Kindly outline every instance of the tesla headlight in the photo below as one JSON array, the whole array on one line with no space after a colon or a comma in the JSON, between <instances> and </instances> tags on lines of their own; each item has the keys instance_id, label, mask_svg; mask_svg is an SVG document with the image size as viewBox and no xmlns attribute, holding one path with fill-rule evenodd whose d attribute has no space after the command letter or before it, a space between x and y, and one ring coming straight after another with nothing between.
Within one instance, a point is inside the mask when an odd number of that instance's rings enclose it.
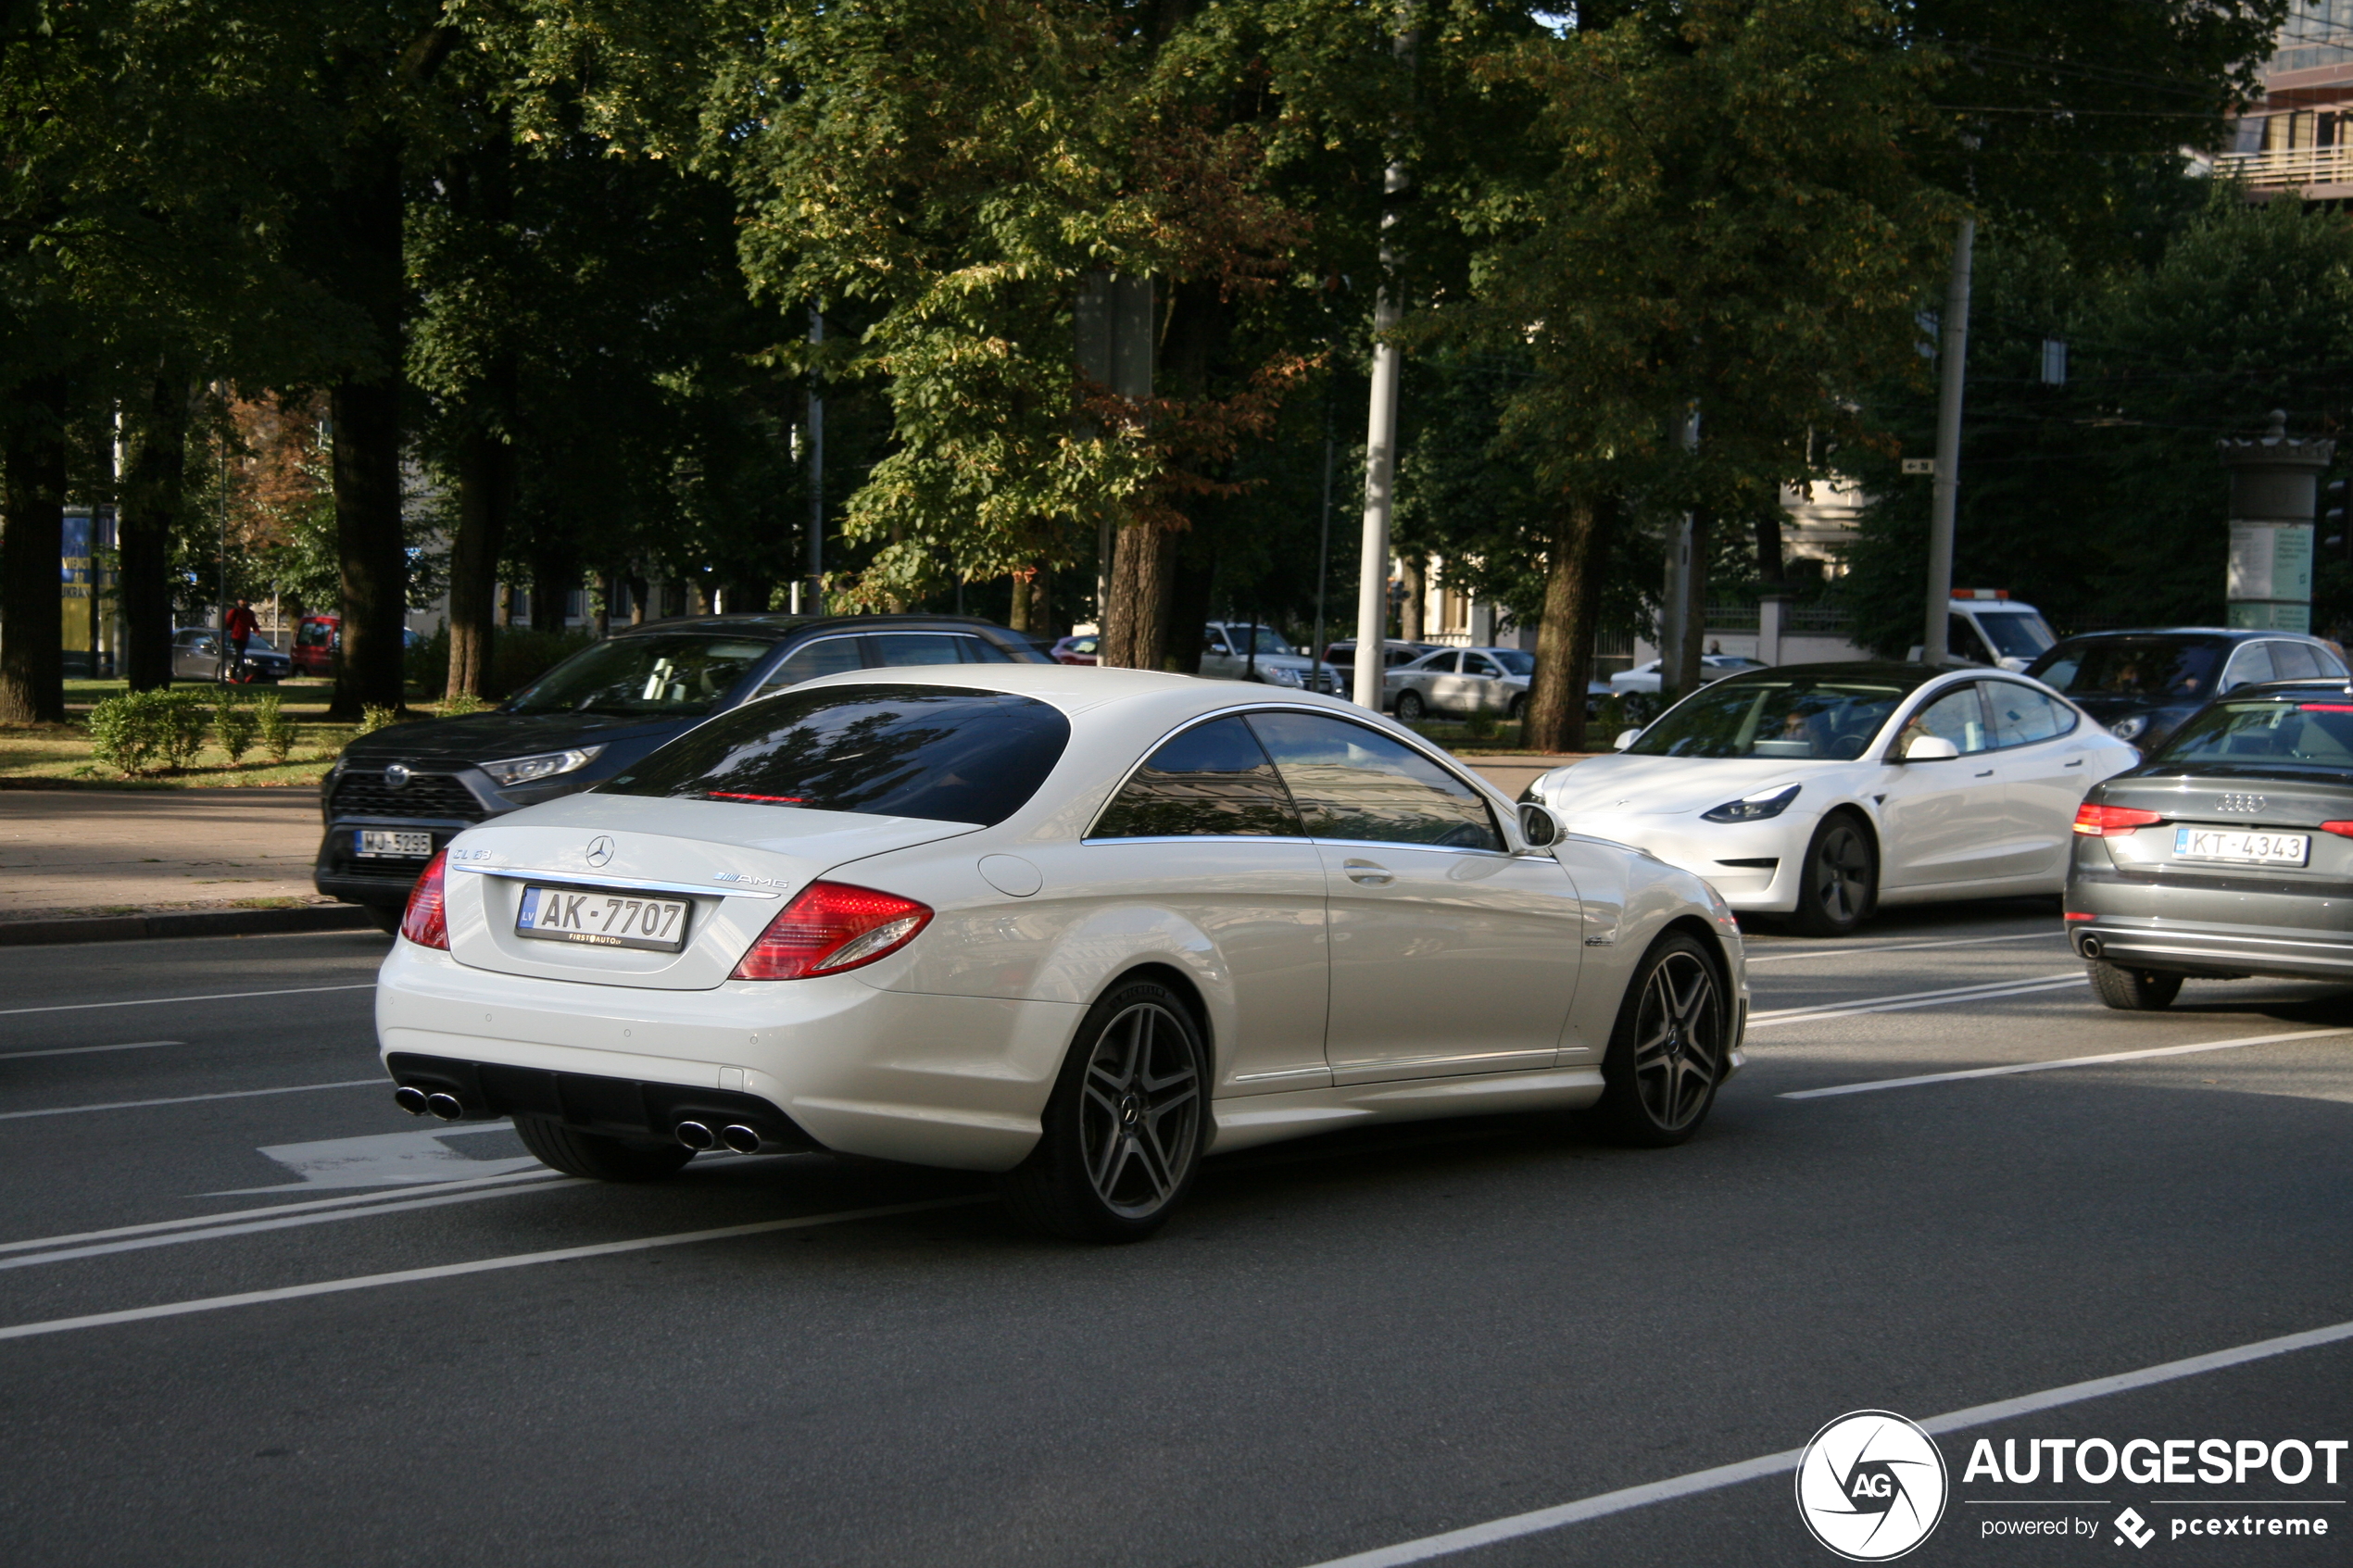
<instances>
[{"instance_id":1,"label":"tesla headlight","mask_svg":"<svg viewBox=\"0 0 2353 1568\"><path fill-rule=\"evenodd\" d=\"M1745 822L1772 818L1781 814L1801 792L1802 784L1793 784L1755 793L1719 806L1702 814L1704 820L1720 822Z\"/></svg>"},{"instance_id":2,"label":"tesla headlight","mask_svg":"<svg viewBox=\"0 0 2353 1568\"><path fill-rule=\"evenodd\" d=\"M2109 727L2110 732L2116 738L2129 742L2141 735L2147 729L2148 721L2146 715L2134 715L2120 720Z\"/></svg>"},{"instance_id":3,"label":"tesla headlight","mask_svg":"<svg viewBox=\"0 0 2353 1568\"><path fill-rule=\"evenodd\" d=\"M1304 684L1301 672L1297 670L1287 667L1263 666L1260 671L1261 679L1268 684L1290 687L1302 687Z\"/></svg>"},{"instance_id":4,"label":"tesla headlight","mask_svg":"<svg viewBox=\"0 0 2353 1568\"><path fill-rule=\"evenodd\" d=\"M598 746L482 763L481 769L503 788L546 779L578 770L598 757L605 747Z\"/></svg>"}]
</instances>

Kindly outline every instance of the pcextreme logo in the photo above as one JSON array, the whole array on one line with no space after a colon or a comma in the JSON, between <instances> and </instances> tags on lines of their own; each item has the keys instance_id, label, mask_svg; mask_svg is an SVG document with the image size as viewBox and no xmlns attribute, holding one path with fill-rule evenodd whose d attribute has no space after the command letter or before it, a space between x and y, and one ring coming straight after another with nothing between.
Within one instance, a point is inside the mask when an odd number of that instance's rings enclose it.
<instances>
[{"instance_id":1,"label":"pcextreme logo","mask_svg":"<svg viewBox=\"0 0 2353 1568\"><path fill-rule=\"evenodd\" d=\"M1944 1459L1932 1438L1914 1422L1887 1411L1861 1411L1843 1415L1822 1427L1806 1445L1797 1467L1795 1488L1800 1516L1815 1537L1835 1555L1855 1562L1884 1562L1908 1553L1933 1531L1944 1512L1948 1485Z\"/></svg>"}]
</instances>

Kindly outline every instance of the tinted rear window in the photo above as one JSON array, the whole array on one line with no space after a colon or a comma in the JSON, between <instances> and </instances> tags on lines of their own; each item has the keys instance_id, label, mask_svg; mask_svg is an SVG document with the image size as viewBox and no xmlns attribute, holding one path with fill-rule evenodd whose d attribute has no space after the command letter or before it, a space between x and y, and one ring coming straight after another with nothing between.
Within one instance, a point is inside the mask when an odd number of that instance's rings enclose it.
<instances>
[{"instance_id":1,"label":"tinted rear window","mask_svg":"<svg viewBox=\"0 0 2353 1568\"><path fill-rule=\"evenodd\" d=\"M785 693L726 712L653 752L635 767L599 786L604 793L711 800L995 825L1026 804L1059 759L1069 740L1069 722L1060 711L1042 702L1009 694L922 685L846 685Z\"/></svg>"},{"instance_id":2,"label":"tinted rear window","mask_svg":"<svg viewBox=\"0 0 2353 1568\"><path fill-rule=\"evenodd\" d=\"M2060 645L2028 671L2057 690L2076 696L2122 696L2155 701L2199 700L2210 695L2226 648L2210 640L2159 636L2097 638Z\"/></svg>"},{"instance_id":3,"label":"tinted rear window","mask_svg":"<svg viewBox=\"0 0 2353 1568\"><path fill-rule=\"evenodd\" d=\"M2153 762L2318 766L2334 770L2353 770L2353 703L2341 696L2318 696L2301 700L2256 700L2219 703L2193 716L2166 742Z\"/></svg>"}]
</instances>

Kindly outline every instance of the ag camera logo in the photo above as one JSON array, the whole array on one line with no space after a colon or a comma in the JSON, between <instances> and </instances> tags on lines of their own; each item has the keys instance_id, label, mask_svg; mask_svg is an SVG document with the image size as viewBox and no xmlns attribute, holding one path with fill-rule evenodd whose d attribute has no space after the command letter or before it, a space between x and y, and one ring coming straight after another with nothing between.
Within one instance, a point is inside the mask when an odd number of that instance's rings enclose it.
<instances>
[{"instance_id":1,"label":"ag camera logo","mask_svg":"<svg viewBox=\"0 0 2353 1568\"><path fill-rule=\"evenodd\" d=\"M1940 1450L1925 1430L1899 1414L1881 1411L1860 1411L1842 1416L1823 1426L1806 1446L1797 1467L1795 1491L1800 1516L1814 1537L1835 1555L1855 1562L1882 1562L1903 1556L1927 1538L1940 1521L1947 1500L1949 1480Z\"/></svg>"}]
</instances>

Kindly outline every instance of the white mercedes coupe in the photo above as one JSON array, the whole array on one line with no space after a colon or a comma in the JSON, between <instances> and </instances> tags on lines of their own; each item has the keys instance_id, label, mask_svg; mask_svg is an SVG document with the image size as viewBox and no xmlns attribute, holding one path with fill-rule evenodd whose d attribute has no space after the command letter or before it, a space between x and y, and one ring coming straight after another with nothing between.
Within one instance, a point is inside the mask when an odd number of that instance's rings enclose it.
<instances>
[{"instance_id":1,"label":"white mercedes coupe","mask_svg":"<svg viewBox=\"0 0 2353 1568\"><path fill-rule=\"evenodd\" d=\"M559 1171L611 1181L666 1176L704 1148L749 1153L824 1150L1000 1173L1009 1204L1029 1223L1072 1238L1121 1240L1150 1234L1187 1191L1203 1155L1375 1120L1585 1107L1606 1134L1649 1146L1688 1139L1737 1067L1748 998L1737 922L1702 879L1617 845L1564 834L1549 810L1520 809L1403 727L1335 699L1155 673L1070 666L849 671L718 715L588 792L517 811L459 835L422 875L377 991L381 1051L404 1109L449 1120L510 1117L528 1149Z\"/></svg>"},{"instance_id":2,"label":"white mercedes coupe","mask_svg":"<svg viewBox=\"0 0 2353 1568\"><path fill-rule=\"evenodd\" d=\"M1619 736L1619 753L1572 763L1540 775L1522 798L1551 807L1570 831L1634 846L1705 878L1736 910L1793 914L1798 929L1816 935L1843 935L1869 919L1877 905L2063 891L2074 817L2090 785L2137 764L2140 755L2055 691L2029 678L1986 669L1944 670L1916 664L1858 662L1769 667L1730 677L1690 695L1643 730Z\"/></svg>"}]
</instances>

